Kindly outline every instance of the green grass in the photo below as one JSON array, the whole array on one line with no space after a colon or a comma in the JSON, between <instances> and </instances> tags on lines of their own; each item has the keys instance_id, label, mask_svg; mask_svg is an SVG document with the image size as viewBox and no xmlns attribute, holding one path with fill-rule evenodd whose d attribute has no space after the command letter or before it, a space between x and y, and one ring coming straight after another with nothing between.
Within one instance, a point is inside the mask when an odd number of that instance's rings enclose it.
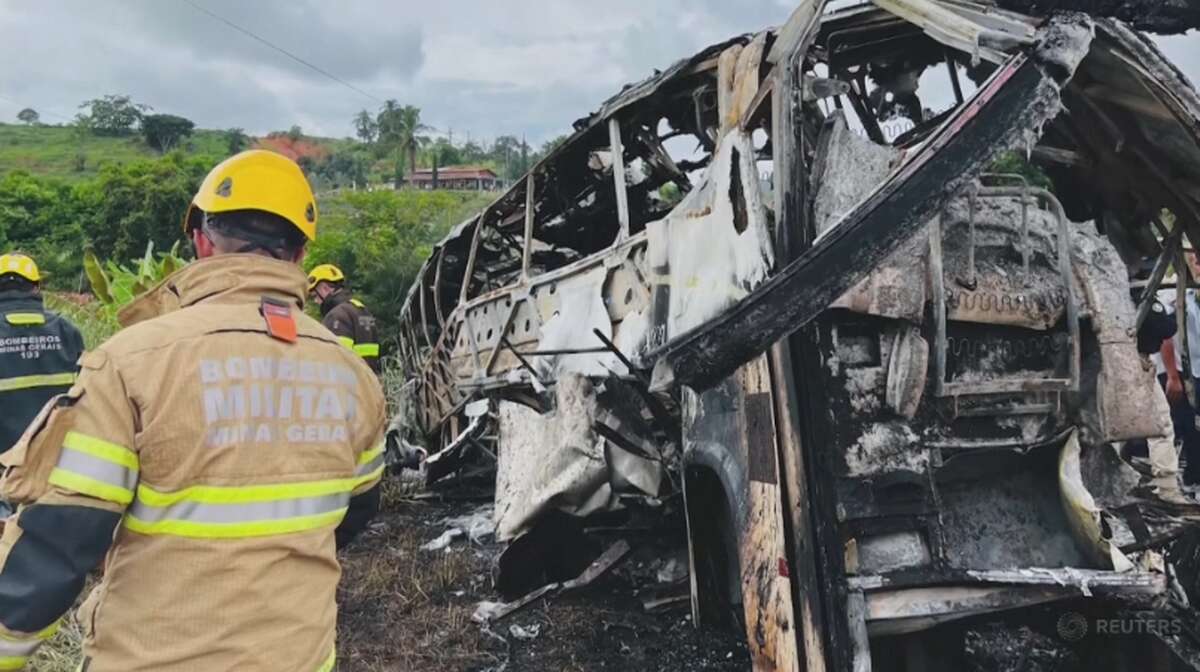
<instances>
[{"instance_id":1,"label":"green grass","mask_svg":"<svg viewBox=\"0 0 1200 672\"><path fill-rule=\"evenodd\" d=\"M42 646L31 660L28 668L29 672L73 672L78 669L82 656L81 650L83 637L82 628L75 620L73 616L65 619L59 630L54 637ZM89 591L85 590L82 595L86 595Z\"/></svg>"},{"instance_id":2,"label":"green grass","mask_svg":"<svg viewBox=\"0 0 1200 672\"><path fill-rule=\"evenodd\" d=\"M84 338L86 349L92 350L105 341L119 330L119 325L100 302L87 295L49 293L44 296L47 309L57 313L69 320L79 328Z\"/></svg>"},{"instance_id":3,"label":"green grass","mask_svg":"<svg viewBox=\"0 0 1200 672\"><path fill-rule=\"evenodd\" d=\"M138 134L119 137L97 136L71 126L29 125L0 123L0 176L12 170L24 170L34 175L56 178L71 182L81 181L95 175L105 162L123 163L160 156L159 152L149 147ZM198 129L179 146L187 153L221 158L229 154L225 131ZM305 136L305 140L327 147L331 151L344 151L355 144L353 140L312 137ZM83 170L79 170L79 157L82 157Z\"/></svg>"},{"instance_id":4,"label":"green grass","mask_svg":"<svg viewBox=\"0 0 1200 672\"><path fill-rule=\"evenodd\" d=\"M0 124L0 174L15 170L24 170L36 175L57 178L70 182L79 181L95 175L104 162L124 163L140 159L158 157L159 153L146 145L140 136L110 137L97 136L66 126L35 126ZM196 154L224 156L228 147L221 131L199 130L181 146L187 151ZM83 171L77 170L79 156L83 157Z\"/></svg>"}]
</instances>

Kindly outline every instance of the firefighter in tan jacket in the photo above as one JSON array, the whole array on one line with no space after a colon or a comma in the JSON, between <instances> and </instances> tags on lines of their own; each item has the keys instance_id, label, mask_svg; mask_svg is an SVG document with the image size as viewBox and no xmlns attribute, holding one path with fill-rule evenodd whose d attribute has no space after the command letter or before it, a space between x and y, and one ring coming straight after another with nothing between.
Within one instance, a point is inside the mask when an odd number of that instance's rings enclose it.
<instances>
[{"instance_id":1,"label":"firefighter in tan jacket","mask_svg":"<svg viewBox=\"0 0 1200 672\"><path fill-rule=\"evenodd\" d=\"M279 155L255 150L234 156L215 168L202 185L185 220L199 260L177 273L121 314L128 328L82 359L78 384L44 410L15 449L4 455L4 494L23 505L7 523L0 546L0 670L20 669L72 605L89 571L103 562L104 578L77 613L85 633L83 670L90 672L259 671L329 671L335 664L336 589L340 572L334 549L348 542L377 511L385 410L379 382L363 361L302 311L307 281L298 264L317 226L312 192L296 164Z\"/></svg>"}]
</instances>

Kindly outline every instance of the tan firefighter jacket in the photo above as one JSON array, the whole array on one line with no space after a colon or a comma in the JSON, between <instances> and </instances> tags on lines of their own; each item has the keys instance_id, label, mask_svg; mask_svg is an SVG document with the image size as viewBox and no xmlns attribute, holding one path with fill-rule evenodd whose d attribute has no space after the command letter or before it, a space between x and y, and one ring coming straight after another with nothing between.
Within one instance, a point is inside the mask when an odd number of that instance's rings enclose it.
<instances>
[{"instance_id":1,"label":"tan firefighter jacket","mask_svg":"<svg viewBox=\"0 0 1200 672\"><path fill-rule=\"evenodd\" d=\"M2 495L23 504L0 539L0 669L19 669L73 603L88 572L103 560L104 578L77 613L86 635L84 668L90 672L261 671L328 671L335 665L335 591L340 575L334 537L367 501L377 504L386 408L377 378L362 360L301 310L307 279L295 265L251 255L224 255L190 264L129 308L121 317L131 326L82 359L78 384L44 410L17 447L0 457L6 468Z\"/></svg>"}]
</instances>

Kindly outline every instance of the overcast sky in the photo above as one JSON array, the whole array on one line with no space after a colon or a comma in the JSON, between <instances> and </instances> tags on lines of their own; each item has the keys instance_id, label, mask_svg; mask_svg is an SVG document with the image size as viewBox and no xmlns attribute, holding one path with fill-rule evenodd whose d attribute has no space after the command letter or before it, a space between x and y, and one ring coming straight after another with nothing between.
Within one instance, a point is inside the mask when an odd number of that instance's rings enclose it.
<instances>
[{"instance_id":1,"label":"overcast sky","mask_svg":"<svg viewBox=\"0 0 1200 672\"><path fill-rule=\"evenodd\" d=\"M12 122L21 107L37 108L47 123L58 123L75 114L80 101L109 93L126 93L160 111L187 116L206 128L241 127L256 135L298 124L310 135L352 136L351 118L360 109L376 110L382 98L422 107L424 119L443 133L453 131L455 140L525 134L534 143L568 132L572 121L588 113L627 82L636 81L705 46L735 34L784 22L796 0L490 0L337 0L0 0L0 120ZM196 9L190 2L202 6L369 93L375 100L330 80ZM1200 81L1200 36L1194 34L1161 40L1168 54L1196 81Z\"/></svg>"}]
</instances>

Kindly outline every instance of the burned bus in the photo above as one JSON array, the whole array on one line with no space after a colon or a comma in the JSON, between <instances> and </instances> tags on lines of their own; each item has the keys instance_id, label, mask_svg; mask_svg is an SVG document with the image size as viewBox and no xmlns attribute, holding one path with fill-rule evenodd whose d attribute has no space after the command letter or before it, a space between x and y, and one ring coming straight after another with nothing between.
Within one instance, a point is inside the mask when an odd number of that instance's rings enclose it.
<instances>
[{"instance_id":1,"label":"burned bus","mask_svg":"<svg viewBox=\"0 0 1200 672\"><path fill-rule=\"evenodd\" d=\"M442 478L483 454L497 461L495 518L501 540L519 540L552 510L582 517L619 506L622 497L680 491L686 504L694 614L744 630L756 670L1200 669L1193 610L1195 547L1188 542L1200 510L1182 489L1167 402L1135 337L1185 239L1200 240L1200 96L1148 38L1117 17L1077 12L1030 15L986 3L951 0L878 0L845 8L803 1L784 26L718 43L624 90L575 124L574 133L484 211L455 228L433 251L407 297L399 338L408 381L391 439L428 448L430 480ZM1115 621L1153 625L1116 638L1097 631ZM1125 9L1124 18L1162 28L1163 14Z\"/></svg>"}]
</instances>

